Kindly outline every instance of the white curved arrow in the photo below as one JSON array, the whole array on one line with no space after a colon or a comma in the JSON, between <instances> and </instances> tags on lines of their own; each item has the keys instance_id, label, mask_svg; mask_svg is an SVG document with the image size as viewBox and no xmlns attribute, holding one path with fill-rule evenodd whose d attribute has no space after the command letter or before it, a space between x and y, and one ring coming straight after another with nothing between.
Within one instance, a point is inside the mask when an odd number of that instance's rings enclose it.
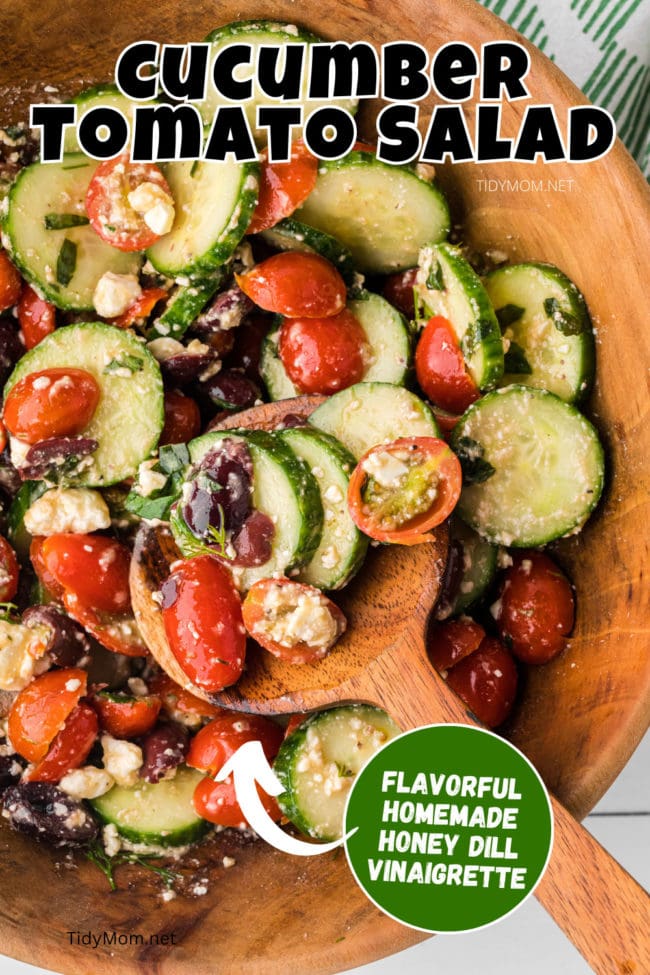
<instances>
[{"instance_id":1,"label":"white curved arrow","mask_svg":"<svg viewBox=\"0 0 650 975\"><path fill-rule=\"evenodd\" d=\"M299 856L313 856L328 852L342 845L344 841L355 833L358 827L341 839L326 843L310 843L301 841L284 832L270 817L264 807L256 787L256 781L267 794L277 796L284 792L284 787L267 761L260 740L245 742L221 768L215 777L216 782L223 781L232 773L236 797L243 814L252 829L269 844L286 853Z\"/></svg>"}]
</instances>

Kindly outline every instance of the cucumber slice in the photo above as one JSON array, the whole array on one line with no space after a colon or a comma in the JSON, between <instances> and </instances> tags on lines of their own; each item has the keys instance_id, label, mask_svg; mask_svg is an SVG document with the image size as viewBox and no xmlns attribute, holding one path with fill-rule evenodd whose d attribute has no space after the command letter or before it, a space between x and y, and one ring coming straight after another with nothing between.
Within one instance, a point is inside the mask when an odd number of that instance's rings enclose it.
<instances>
[{"instance_id":1,"label":"cucumber slice","mask_svg":"<svg viewBox=\"0 0 650 975\"><path fill-rule=\"evenodd\" d=\"M278 434L289 446L297 456L307 464L319 487L324 514L323 530L320 543L310 562L301 570L297 578L302 582L327 590L339 589L345 585L361 567L367 551L368 539L358 529L350 516L347 504L349 476L355 465L355 459L334 437L309 427L294 427L282 431Z\"/></svg>"},{"instance_id":2,"label":"cucumber slice","mask_svg":"<svg viewBox=\"0 0 650 975\"><path fill-rule=\"evenodd\" d=\"M585 398L593 381L595 356L594 338L588 311L583 297L575 285L555 266L542 263L526 263L497 269L486 277L484 284L510 346L505 358L505 371L502 384L516 383L548 390L568 402L576 402Z\"/></svg>"},{"instance_id":3,"label":"cucumber slice","mask_svg":"<svg viewBox=\"0 0 650 975\"><path fill-rule=\"evenodd\" d=\"M357 319L365 334L370 347L371 359L362 382L381 382L399 385L406 383L411 363L411 339L406 319L392 305L379 295L366 291L363 298L348 301L347 307ZM279 325L269 332L263 341L260 357L260 372L272 401L295 397L301 395L286 372L278 351Z\"/></svg>"},{"instance_id":4,"label":"cucumber slice","mask_svg":"<svg viewBox=\"0 0 650 975\"><path fill-rule=\"evenodd\" d=\"M497 569L498 547L489 543L458 518L452 516L450 527L451 544L459 546L462 571L462 575L457 592L450 600L441 600L436 607L435 614L436 619L443 620L461 613L480 600L494 579Z\"/></svg>"},{"instance_id":5,"label":"cucumber slice","mask_svg":"<svg viewBox=\"0 0 650 975\"><path fill-rule=\"evenodd\" d=\"M147 256L157 270L168 277L187 275L200 278L226 262L231 256L247 229L257 202L259 165L255 162L205 161L196 164L191 161L170 162L162 166L175 202L176 216L172 230L161 238L147 250Z\"/></svg>"},{"instance_id":6,"label":"cucumber slice","mask_svg":"<svg viewBox=\"0 0 650 975\"><path fill-rule=\"evenodd\" d=\"M300 222L291 216L282 220L271 228L261 232L259 236L265 240L271 247L283 251L296 251L305 253L316 253L325 258L337 268L348 286L353 283L355 273L351 253L341 243L329 234Z\"/></svg>"},{"instance_id":7,"label":"cucumber slice","mask_svg":"<svg viewBox=\"0 0 650 975\"><path fill-rule=\"evenodd\" d=\"M65 478L69 485L96 487L113 484L136 475L138 465L152 453L156 446L164 423L163 387L159 364L132 332L101 323L85 323L58 328L21 359L8 380L4 392L4 399L17 382L32 372L59 367L73 367L85 370L94 376L101 389L99 405L89 425L83 432L84 436L98 441L99 446L95 453L83 461L78 472Z\"/></svg>"},{"instance_id":8,"label":"cucumber slice","mask_svg":"<svg viewBox=\"0 0 650 975\"><path fill-rule=\"evenodd\" d=\"M450 228L449 210L444 196L434 184L421 179L409 168L392 166L379 161L371 153L353 152L343 159L321 164L315 188L297 213L298 219L333 236L349 249L355 263L362 271L388 274L415 266L421 249L425 244L444 240Z\"/></svg>"},{"instance_id":9,"label":"cucumber slice","mask_svg":"<svg viewBox=\"0 0 650 975\"><path fill-rule=\"evenodd\" d=\"M345 804L354 779L359 771L382 745L399 734L400 729L385 711L373 706L364 704L337 707L312 715L284 740L274 762L274 770L286 790L277 798L282 812L304 833L322 840L334 840L341 837Z\"/></svg>"},{"instance_id":10,"label":"cucumber slice","mask_svg":"<svg viewBox=\"0 0 650 975\"><path fill-rule=\"evenodd\" d=\"M423 306L426 318L441 314L449 321L457 337L468 370L476 385L482 390L495 386L503 374L503 350L500 328L487 292L480 279L455 246L444 243L436 246L424 247L420 255L416 287L416 294Z\"/></svg>"},{"instance_id":11,"label":"cucumber slice","mask_svg":"<svg viewBox=\"0 0 650 975\"><path fill-rule=\"evenodd\" d=\"M211 277L191 282L186 285L178 285L174 291L164 311L153 323L147 334L147 339L152 340L156 338L172 338L178 340L182 337L220 287L224 280L225 274L222 270L218 270Z\"/></svg>"},{"instance_id":12,"label":"cucumber slice","mask_svg":"<svg viewBox=\"0 0 650 975\"><path fill-rule=\"evenodd\" d=\"M88 224L54 231L45 228L45 217L49 214L71 214L85 216L85 198L88 185L98 164L79 152L64 157L62 163L34 163L21 171L9 192L7 216L3 227L5 244L26 279L32 284L51 302L63 310L94 310L93 297L97 283L104 273L138 274L142 255L122 252L104 242ZM74 269L67 285L57 280L57 263L65 240L76 246Z\"/></svg>"},{"instance_id":13,"label":"cucumber slice","mask_svg":"<svg viewBox=\"0 0 650 975\"><path fill-rule=\"evenodd\" d=\"M115 84L101 84L82 91L71 100L78 106L77 125L84 114L93 108L102 107L108 107L118 109L127 120L132 133L132 126L134 110L137 104L121 93ZM64 137L64 153L81 152L77 136L77 126L66 130ZM153 99L146 104L151 105L158 103Z\"/></svg>"},{"instance_id":14,"label":"cucumber slice","mask_svg":"<svg viewBox=\"0 0 650 975\"><path fill-rule=\"evenodd\" d=\"M328 398L310 417L310 424L337 438L353 455L357 461L371 447L381 443L391 442L401 437L414 436L440 437L439 428L429 408L418 396L402 387L384 383L358 383Z\"/></svg>"},{"instance_id":15,"label":"cucumber slice","mask_svg":"<svg viewBox=\"0 0 650 975\"><path fill-rule=\"evenodd\" d=\"M107 793L89 801L102 822L115 825L120 835L131 842L156 847L177 847L196 842L208 832L210 824L195 813L192 799L196 786L205 778L205 774L185 766L179 766L173 778L163 779L155 784L142 781L131 787L114 786Z\"/></svg>"},{"instance_id":16,"label":"cucumber slice","mask_svg":"<svg viewBox=\"0 0 650 975\"><path fill-rule=\"evenodd\" d=\"M491 542L516 547L538 546L580 529L598 502L604 483L604 454L596 429L577 410L547 391L514 385L493 392L474 403L455 426L450 443L455 452L465 459L464 470L471 467L473 484L466 479L457 510L464 521Z\"/></svg>"},{"instance_id":17,"label":"cucumber slice","mask_svg":"<svg viewBox=\"0 0 650 975\"><path fill-rule=\"evenodd\" d=\"M190 459L196 465L218 441L225 438L243 440L250 451L253 467L253 485L252 506L270 517L276 528L270 559L262 565L235 571L239 589L248 590L257 580L277 574L287 574L309 563L320 543L323 524L323 511L318 484L305 463L299 459L280 437L264 431L236 430L232 431L212 431L189 443ZM181 551L188 552L188 541L196 540L176 511L171 523L173 532Z\"/></svg>"},{"instance_id":18,"label":"cucumber slice","mask_svg":"<svg viewBox=\"0 0 650 975\"><path fill-rule=\"evenodd\" d=\"M240 66L236 72L236 80L243 81L253 77L253 97L244 102L234 102L219 94L212 85L208 86L207 97L198 106L207 124L211 123L216 110L222 105L242 105L258 148L263 148L267 141L267 131L256 127L257 108L287 105L282 99L270 97L260 90L255 79L255 68L257 64L259 48L267 46L277 48L288 44L301 43L308 45L319 42L320 38L294 25L266 20L251 20L234 22L214 30L204 39L212 45L212 56L210 60L210 74L214 60L222 48L234 43L243 43L252 45L251 67ZM317 108L330 104L327 100L311 100L307 98L306 85L308 73L306 66L309 62L309 48L306 48L303 93L299 101L291 101L291 107L302 107L304 120ZM356 108L356 99L337 100L337 105L353 114ZM278 60L278 75L282 69L282 59Z\"/></svg>"}]
</instances>

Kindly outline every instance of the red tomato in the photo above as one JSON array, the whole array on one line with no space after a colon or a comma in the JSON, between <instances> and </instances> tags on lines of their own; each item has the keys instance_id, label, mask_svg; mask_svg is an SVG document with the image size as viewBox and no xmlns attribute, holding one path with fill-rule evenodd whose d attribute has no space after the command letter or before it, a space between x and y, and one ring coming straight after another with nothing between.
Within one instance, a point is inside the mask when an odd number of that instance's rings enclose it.
<instances>
[{"instance_id":1,"label":"red tomato","mask_svg":"<svg viewBox=\"0 0 650 975\"><path fill-rule=\"evenodd\" d=\"M22 285L22 280L19 272L9 258L5 251L0 251L0 312L5 311L15 305L19 299Z\"/></svg>"},{"instance_id":2,"label":"red tomato","mask_svg":"<svg viewBox=\"0 0 650 975\"><path fill-rule=\"evenodd\" d=\"M175 390L165 392L164 403L165 421L159 442L159 446L170 444L185 443L197 436L201 427L201 420L199 408L193 399Z\"/></svg>"},{"instance_id":3,"label":"red tomato","mask_svg":"<svg viewBox=\"0 0 650 975\"><path fill-rule=\"evenodd\" d=\"M351 475L348 491L348 505L351 516L359 529L377 541L411 545L432 541L431 530L439 525L451 514L459 499L462 483L462 473L459 461L444 441L428 437L399 438L388 444L379 444L365 453ZM367 473L376 458L379 464L387 455L401 461L408 469L422 469L427 476L417 478L414 486L410 491L408 472L396 479L395 485L385 488ZM409 520L401 520L409 506L417 511ZM428 505L423 507L428 498L428 491L434 487L436 492ZM369 496L369 486L374 483L373 494Z\"/></svg>"},{"instance_id":4,"label":"red tomato","mask_svg":"<svg viewBox=\"0 0 650 975\"><path fill-rule=\"evenodd\" d=\"M127 547L114 539L103 536L67 533L51 535L43 541L40 548L40 557L47 571L66 592L74 594L81 603L99 612L121 614L130 611L131 606L129 586L130 552Z\"/></svg>"},{"instance_id":5,"label":"red tomato","mask_svg":"<svg viewBox=\"0 0 650 975\"><path fill-rule=\"evenodd\" d=\"M63 597L63 603L67 612L79 623L104 647L112 652L134 657L142 657L148 655L148 649L139 631L134 617L130 612L120 613L110 613L98 611L87 605L73 592L65 591Z\"/></svg>"},{"instance_id":6,"label":"red tomato","mask_svg":"<svg viewBox=\"0 0 650 975\"><path fill-rule=\"evenodd\" d=\"M246 647L246 637L242 619L240 599L228 570L210 556L200 556L182 562L162 585L162 613L166 634L172 651L183 671L195 685L209 692L218 691L236 682L243 670Z\"/></svg>"},{"instance_id":7,"label":"red tomato","mask_svg":"<svg viewBox=\"0 0 650 975\"><path fill-rule=\"evenodd\" d=\"M17 559L14 550L6 539L0 536L0 602L5 603L10 602L16 594L18 589L19 573L19 568Z\"/></svg>"},{"instance_id":8,"label":"red tomato","mask_svg":"<svg viewBox=\"0 0 650 975\"><path fill-rule=\"evenodd\" d=\"M417 380L425 394L433 403L452 413L461 414L480 396L480 391L468 373L456 336L448 320L441 316L435 316L429 320L421 335L416 349L415 362Z\"/></svg>"},{"instance_id":9,"label":"red tomato","mask_svg":"<svg viewBox=\"0 0 650 975\"><path fill-rule=\"evenodd\" d=\"M222 713L222 709L194 695L179 685L166 674L162 672L148 681L150 691L162 699L162 707L167 716L182 723L200 724L204 718L213 718L218 716Z\"/></svg>"},{"instance_id":10,"label":"red tomato","mask_svg":"<svg viewBox=\"0 0 650 975\"><path fill-rule=\"evenodd\" d=\"M127 252L147 249L158 240L159 236L147 226L142 215L135 211L128 200L129 193L144 183L155 183L171 198L170 188L159 167L152 163L131 162L127 153L99 164L88 186L85 202L86 210L92 227L101 238L116 248Z\"/></svg>"},{"instance_id":11,"label":"red tomato","mask_svg":"<svg viewBox=\"0 0 650 975\"><path fill-rule=\"evenodd\" d=\"M413 319L415 315L414 289L417 275L417 268L413 268L390 275L383 284L383 296L409 319Z\"/></svg>"},{"instance_id":12,"label":"red tomato","mask_svg":"<svg viewBox=\"0 0 650 975\"><path fill-rule=\"evenodd\" d=\"M198 732L191 742L186 761L190 766L215 775L240 746L249 741L260 741L267 760L271 762L277 753L284 736L283 731L279 726L261 716L229 712L225 712ZM209 777L198 784L194 794L194 805L198 814L216 824L233 827L247 825L236 798L231 775L223 783L217 783ZM282 817L275 800L258 789L266 810L277 821Z\"/></svg>"},{"instance_id":13,"label":"red tomato","mask_svg":"<svg viewBox=\"0 0 650 975\"><path fill-rule=\"evenodd\" d=\"M447 683L482 723L491 728L495 727L503 723L510 713L516 696L518 676L516 666L511 655L499 641L489 637L484 639L478 650L463 659L449 670L446 679Z\"/></svg>"},{"instance_id":14,"label":"red tomato","mask_svg":"<svg viewBox=\"0 0 650 975\"><path fill-rule=\"evenodd\" d=\"M306 719L308 715L302 713L292 714L291 716L285 730L285 739L295 731Z\"/></svg>"},{"instance_id":15,"label":"red tomato","mask_svg":"<svg viewBox=\"0 0 650 975\"><path fill-rule=\"evenodd\" d=\"M369 349L365 333L355 316L345 309L337 315L326 318L285 319L280 330L279 347L280 357L289 376L301 392L330 394L361 381L365 372Z\"/></svg>"},{"instance_id":16,"label":"red tomato","mask_svg":"<svg viewBox=\"0 0 650 975\"><path fill-rule=\"evenodd\" d=\"M562 651L573 628L575 616L575 606L573 592L568 579L551 558L539 551L518 552L513 555L513 565L505 571L496 604L497 608L496 620L501 638L519 659L530 664L541 664L547 662Z\"/></svg>"},{"instance_id":17,"label":"red tomato","mask_svg":"<svg viewBox=\"0 0 650 975\"><path fill-rule=\"evenodd\" d=\"M329 599L314 587L286 579L278 578L262 579L255 583L248 592L242 606L244 625L255 641L275 656L291 664L311 663L323 658L346 629L347 621L341 610ZM286 645L271 638L260 624L269 619L265 602L274 589L279 593L283 592L290 599L289 608L283 604L283 616L291 612L291 608L298 606L300 600L305 596L318 599L321 605L326 609L335 625L331 641L325 646L295 639L290 641L291 645Z\"/></svg>"},{"instance_id":18,"label":"red tomato","mask_svg":"<svg viewBox=\"0 0 650 975\"><path fill-rule=\"evenodd\" d=\"M56 310L54 305L40 297L29 285L24 284L17 308L18 318L24 343L27 350L34 348L44 338L55 330L56 323L55 318Z\"/></svg>"},{"instance_id":19,"label":"red tomato","mask_svg":"<svg viewBox=\"0 0 650 975\"><path fill-rule=\"evenodd\" d=\"M63 599L64 590L47 568L42 555L42 547L46 537L37 536L32 538L30 545L30 559L35 572L41 584L53 600L59 601Z\"/></svg>"},{"instance_id":20,"label":"red tomato","mask_svg":"<svg viewBox=\"0 0 650 975\"><path fill-rule=\"evenodd\" d=\"M437 423L445 436L452 432L460 418L460 415L449 412L433 404L432 408L432 412Z\"/></svg>"},{"instance_id":21,"label":"red tomato","mask_svg":"<svg viewBox=\"0 0 650 975\"><path fill-rule=\"evenodd\" d=\"M464 617L431 625L427 637L427 651L432 664L440 671L446 671L454 666L461 660L476 651L485 637L485 630L479 625L468 617Z\"/></svg>"},{"instance_id":22,"label":"red tomato","mask_svg":"<svg viewBox=\"0 0 650 975\"><path fill-rule=\"evenodd\" d=\"M102 729L115 737L122 738L133 738L147 733L155 725L161 706L161 701L159 697L151 695L135 697L125 694L103 691L94 695L91 702L98 715Z\"/></svg>"},{"instance_id":23,"label":"red tomato","mask_svg":"<svg viewBox=\"0 0 650 975\"><path fill-rule=\"evenodd\" d=\"M6 449L8 443L8 439L6 429L1 419L0 422L0 454Z\"/></svg>"},{"instance_id":24,"label":"red tomato","mask_svg":"<svg viewBox=\"0 0 650 975\"><path fill-rule=\"evenodd\" d=\"M111 324L117 327L126 328L138 323L141 323L150 317L149 316L158 302L168 297L168 292L161 288L154 287L144 289L138 299L121 315L110 320Z\"/></svg>"},{"instance_id":25,"label":"red tomato","mask_svg":"<svg viewBox=\"0 0 650 975\"><path fill-rule=\"evenodd\" d=\"M319 161L306 148L300 140L292 145L290 163L269 163L265 154L262 164L257 207L247 231L248 235L258 233L273 226L282 219L291 215L313 190L316 182Z\"/></svg>"},{"instance_id":26,"label":"red tomato","mask_svg":"<svg viewBox=\"0 0 650 975\"><path fill-rule=\"evenodd\" d=\"M261 308L292 318L321 318L333 316L342 311L346 302L346 286L340 274L332 264L317 254L286 251L272 256L241 275L235 275L238 285L245 294Z\"/></svg>"},{"instance_id":27,"label":"red tomato","mask_svg":"<svg viewBox=\"0 0 650 975\"><path fill-rule=\"evenodd\" d=\"M9 737L16 751L30 762L39 762L46 754L50 745L81 698L86 693L87 673L79 668L65 668L46 672L29 683L16 697L8 716L8 729Z\"/></svg>"},{"instance_id":28,"label":"red tomato","mask_svg":"<svg viewBox=\"0 0 650 975\"><path fill-rule=\"evenodd\" d=\"M3 418L5 426L14 437L23 442L33 444L54 437L72 436L80 433L87 427L95 412L101 395L100 387L92 375L84 370L73 368L53 368L32 373L17 382L10 391L5 401Z\"/></svg>"},{"instance_id":29,"label":"red tomato","mask_svg":"<svg viewBox=\"0 0 650 975\"><path fill-rule=\"evenodd\" d=\"M96 740L98 732L98 721L96 713L89 704L81 701L70 713L61 729L53 740L45 757L23 777L28 781L37 781L58 782L68 772L82 765L90 752Z\"/></svg>"}]
</instances>

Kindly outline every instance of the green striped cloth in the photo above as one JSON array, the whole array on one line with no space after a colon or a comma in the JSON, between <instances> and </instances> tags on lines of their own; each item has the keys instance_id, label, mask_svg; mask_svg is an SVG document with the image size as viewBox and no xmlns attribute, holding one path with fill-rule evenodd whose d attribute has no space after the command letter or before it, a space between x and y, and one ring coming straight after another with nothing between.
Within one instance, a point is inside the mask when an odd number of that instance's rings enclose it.
<instances>
[{"instance_id":1,"label":"green striped cloth","mask_svg":"<svg viewBox=\"0 0 650 975\"><path fill-rule=\"evenodd\" d=\"M548 56L579 86L591 101L607 109L615 117L618 133L646 176L650 179L650 0L520 0L479 0L483 5L514 27Z\"/></svg>"}]
</instances>

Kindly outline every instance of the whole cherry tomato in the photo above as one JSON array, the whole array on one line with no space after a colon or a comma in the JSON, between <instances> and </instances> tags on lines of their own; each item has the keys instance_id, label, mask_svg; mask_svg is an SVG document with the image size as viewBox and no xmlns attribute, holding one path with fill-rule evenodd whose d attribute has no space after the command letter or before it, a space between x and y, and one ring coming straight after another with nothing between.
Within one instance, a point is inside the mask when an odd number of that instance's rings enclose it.
<instances>
[{"instance_id":1,"label":"whole cherry tomato","mask_svg":"<svg viewBox=\"0 0 650 975\"><path fill-rule=\"evenodd\" d=\"M63 726L52 742L46 755L34 768L28 771L24 778L28 781L39 781L58 782L68 772L82 765L93 747L98 735L98 719L96 713L88 703L80 702L69 714Z\"/></svg>"},{"instance_id":2,"label":"whole cherry tomato","mask_svg":"<svg viewBox=\"0 0 650 975\"><path fill-rule=\"evenodd\" d=\"M280 357L290 378L302 393L332 394L360 381L365 373L369 349L365 333L355 316L345 309L335 316L324 318L285 319L281 328L279 342Z\"/></svg>"},{"instance_id":3,"label":"whole cherry tomato","mask_svg":"<svg viewBox=\"0 0 650 975\"><path fill-rule=\"evenodd\" d=\"M453 667L461 660L476 651L485 637L485 631L480 625L467 617L460 618L432 624L427 635L427 650L429 658L438 671L446 671Z\"/></svg>"},{"instance_id":4,"label":"whole cherry tomato","mask_svg":"<svg viewBox=\"0 0 650 975\"><path fill-rule=\"evenodd\" d=\"M21 332L26 349L30 350L39 344L41 340L54 331L56 324L55 317L56 313L55 306L38 295L29 285L24 284L17 307L17 311Z\"/></svg>"},{"instance_id":5,"label":"whole cherry tomato","mask_svg":"<svg viewBox=\"0 0 650 975\"><path fill-rule=\"evenodd\" d=\"M50 535L41 543L39 556L47 571L64 590L74 594L82 604L101 612L118 614L128 612L131 606L129 585L130 553L128 547L114 539L103 536L67 533Z\"/></svg>"},{"instance_id":6,"label":"whole cherry tomato","mask_svg":"<svg viewBox=\"0 0 650 975\"><path fill-rule=\"evenodd\" d=\"M126 252L144 250L159 240L160 235L148 226L142 214L134 209L128 198L130 193L143 184L152 184L163 194L162 199L173 205L170 187L158 166L152 163L131 162L127 153L99 164L88 186L85 202L86 210L92 227L101 238L118 249Z\"/></svg>"},{"instance_id":7,"label":"whole cherry tomato","mask_svg":"<svg viewBox=\"0 0 650 975\"><path fill-rule=\"evenodd\" d=\"M321 318L333 316L342 311L346 302L346 286L340 274L332 264L317 254L287 251L272 256L241 275L235 275L238 285L245 294L262 309L293 318Z\"/></svg>"},{"instance_id":8,"label":"whole cherry tomato","mask_svg":"<svg viewBox=\"0 0 650 975\"><path fill-rule=\"evenodd\" d=\"M258 203L247 233L254 234L273 226L282 219L291 215L313 190L316 182L319 161L306 148L303 141L299 140L291 146L291 160L286 163L269 163L264 154L261 170Z\"/></svg>"},{"instance_id":9,"label":"whole cherry tomato","mask_svg":"<svg viewBox=\"0 0 650 975\"><path fill-rule=\"evenodd\" d=\"M415 315L415 306L414 291L417 275L417 268L411 268L388 276L384 283L383 290L383 296L409 319L413 319Z\"/></svg>"},{"instance_id":10,"label":"whole cherry tomato","mask_svg":"<svg viewBox=\"0 0 650 975\"><path fill-rule=\"evenodd\" d=\"M141 294L131 306L121 315L111 320L111 324L117 327L126 328L136 324L141 324L148 319L156 304L168 297L168 292L161 288L153 287L144 289Z\"/></svg>"},{"instance_id":11,"label":"whole cherry tomato","mask_svg":"<svg viewBox=\"0 0 650 975\"><path fill-rule=\"evenodd\" d=\"M480 396L480 391L467 371L457 338L448 320L441 316L435 316L429 320L421 335L416 349L415 362L417 380L425 394L434 404L452 413L461 414Z\"/></svg>"},{"instance_id":12,"label":"whole cherry tomato","mask_svg":"<svg viewBox=\"0 0 650 975\"><path fill-rule=\"evenodd\" d=\"M133 738L147 733L155 724L161 708L161 701L159 697L152 695L144 695L136 698L127 694L106 691L101 691L92 696L91 703L99 718L99 722L103 730L118 738Z\"/></svg>"},{"instance_id":13,"label":"whole cherry tomato","mask_svg":"<svg viewBox=\"0 0 650 975\"><path fill-rule=\"evenodd\" d=\"M19 569L17 558L13 549L9 543L5 538L0 536L0 602L4 603L11 602L18 591Z\"/></svg>"},{"instance_id":14,"label":"whole cherry tomato","mask_svg":"<svg viewBox=\"0 0 650 975\"><path fill-rule=\"evenodd\" d=\"M29 683L15 698L8 716L8 731L11 742L18 753L31 762L38 762L45 757L50 745L81 698L86 693L87 673L79 668L65 668L46 672Z\"/></svg>"},{"instance_id":15,"label":"whole cherry tomato","mask_svg":"<svg viewBox=\"0 0 650 975\"><path fill-rule=\"evenodd\" d=\"M520 660L530 664L541 664L547 662L562 651L573 628L575 616L575 606L573 592L568 579L552 559L543 553L534 551L513 553L513 564L504 574L495 607L497 625L502 640Z\"/></svg>"},{"instance_id":16,"label":"whole cherry tomato","mask_svg":"<svg viewBox=\"0 0 650 975\"><path fill-rule=\"evenodd\" d=\"M465 657L448 671L446 681L481 722L490 728L500 725L509 715L515 700L518 678L516 666L511 655L499 641L489 637L484 639L476 651Z\"/></svg>"},{"instance_id":17,"label":"whole cherry tomato","mask_svg":"<svg viewBox=\"0 0 650 975\"><path fill-rule=\"evenodd\" d=\"M236 682L243 670L246 647L246 637L242 617L240 599L228 570L210 556L201 556L181 562L162 585L162 616L170 648L184 672L195 685L209 692L215 692Z\"/></svg>"},{"instance_id":18,"label":"whole cherry tomato","mask_svg":"<svg viewBox=\"0 0 650 975\"><path fill-rule=\"evenodd\" d=\"M90 423L99 402L101 391L96 379L85 370L73 368L52 368L31 373L20 380L12 387L5 401L3 419L7 430L20 441L31 444L55 437L73 436L82 432Z\"/></svg>"},{"instance_id":19,"label":"whole cherry tomato","mask_svg":"<svg viewBox=\"0 0 650 975\"><path fill-rule=\"evenodd\" d=\"M176 390L170 390L165 393L164 402L165 423L159 441L160 446L170 444L185 443L197 436L200 431L201 425L200 411L196 402L191 398Z\"/></svg>"},{"instance_id":20,"label":"whole cherry tomato","mask_svg":"<svg viewBox=\"0 0 650 975\"><path fill-rule=\"evenodd\" d=\"M19 299L22 286L22 280L19 272L9 258L5 251L0 250L0 312L5 311L15 305Z\"/></svg>"}]
</instances>

